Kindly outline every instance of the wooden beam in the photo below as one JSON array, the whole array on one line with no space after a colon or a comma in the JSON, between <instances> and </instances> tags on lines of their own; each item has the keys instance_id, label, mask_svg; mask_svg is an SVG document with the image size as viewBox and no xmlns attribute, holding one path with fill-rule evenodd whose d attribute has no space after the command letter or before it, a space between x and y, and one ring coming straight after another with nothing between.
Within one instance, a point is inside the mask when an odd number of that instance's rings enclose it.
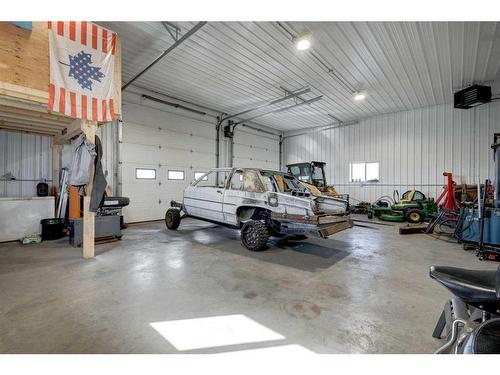
<instances>
[{"instance_id":1,"label":"wooden beam","mask_svg":"<svg viewBox=\"0 0 500 375\"><path fill-rule=\"evenodd\" d=\"M18 130L23 132L36 134L53 136L61 134L60 133L60 131L53 129L37 128L33 128L33 126L22 124L14 123L2 120L0 120L0 128L2 128L10 130Z\"/></svg>"},{"instance_id":2,"label":"wooden beam","mask_svg":"<svg viewBox=\"0 0 500 375\"><path fill-rule=\"evenodd\" d=\"M54 143L58 144L62 144L77 136L83 131L83 127L82 123L85 121L77 119L79 120L75 120L69 124L67 126L63 131L64 132L54 139Z\"/></svg>"},{"instance_id":3,"label":"wooden beam","mask_svg":"<svg viewBox=\"0 0 500 375\"><path fill-rule=\"evenodd\" d=\"M57 144L54 143L52 138L52 187L53 195L57 197L58 194L59 196L59 177L61 165L61 145Z\"/></svg>"},{"instance_id":4,"label":"wooden beam","mask_svg":"<svg viewBox=\"0 0 500 375\"><path fill-rule=\"evenodd\" d=\"M26 134L31 134L47 136L54 136L57 134L53 133L45 132L41 130L38 131L30 129L25 129L21 128L18 126L14 125L2 124L0 122L0 129L6 130L9 131L18 132Z\"/></svg>"},{"instance_id":5,"label":"wooden beam","mask_svg":"<svg viewBox=\"0 0 500 375\"><path fill-rule=\"evenodd\" d=\"M52 122L26 117L26 116L7 114L0 112L0 120L4 120L8 122L17 123L22 124L29 125L36 129L37 127L57 130L61 132L66 128L67 124L54 123Z\"/></svg>"},{"instance_id":6,"label":"wooden beam","mask_svg":"<svg viewBox=\"0 0 500 375\"><path fill-rule=\"evenodd\" d=\"M86 187L86 194L84 197L83 224L83 258L87 259L95 257L95 213L90 211L90 201L93 185L94 173L95 173L93 165L92 168L89 181ZM88 141L93 144L95 144L95 135L97 127L97 122L87 121L81 120L81 129L86 136Z\"/></svg>"},{"instance_id":7,"label":"wooden beam","mask_svg":"<svg viewBox=\"0 0 500 375\"><path fill-rule=\"evenodd\" d=\"M48 114L47 106L40 103L34 102L27 100L5 96L0 96L0 106L5 107L18 108L26 110L31 111Z\"/></svg>"},{"instance_id":8,"label":"wooden beam","mask_svg":"<svg viewBox=\"0 0 500 375\"><path fill-rule=\"evenodd\" d=\"M67 124L72 122L73 120L72 118L52 113L48 113L46 107L44 112L38 110L39 108L37 110L21 108L4 105L0 105L0 111L7 113L23 115L35 118L43 119L48 120L55 123Z\"/></svg>"},{"instance_id":9,"label":"wooden beam","mask_svg":"<svg viewBox=\"0 0 500 375\"><path fill-rule=\"evenodd\" d=\"M43 91L36 89L31 88L24 86L13 84L5 82L0 82L0 95L15 98L26 100L32 102L36 102L47 106L49 96L47 91Z\"/></svg>"}]
</instances>

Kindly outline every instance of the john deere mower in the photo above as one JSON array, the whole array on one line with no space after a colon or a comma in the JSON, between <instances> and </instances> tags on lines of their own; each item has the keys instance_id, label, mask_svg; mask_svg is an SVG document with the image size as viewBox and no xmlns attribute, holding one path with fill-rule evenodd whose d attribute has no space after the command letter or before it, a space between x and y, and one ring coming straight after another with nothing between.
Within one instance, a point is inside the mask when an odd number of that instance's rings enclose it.
<instances>
[{"instance_id":1,"label":"john deere mower","mask_svg":"<svg viewBox=\"0 0 500 375\"><path fill-rule=\"evenodd\" d=\"M382 196L373 203L368 214L368 218L372 218L374 216L378 217L382 220L389 221L402 222L407 221L411 223L418 223L422 222L438 211L438 207L433 198L428 198L420 191L414 189L405 192L399 200L399 194L397 190L394 191L392 198L388 196Z\"/></svg>"}]
</instances>

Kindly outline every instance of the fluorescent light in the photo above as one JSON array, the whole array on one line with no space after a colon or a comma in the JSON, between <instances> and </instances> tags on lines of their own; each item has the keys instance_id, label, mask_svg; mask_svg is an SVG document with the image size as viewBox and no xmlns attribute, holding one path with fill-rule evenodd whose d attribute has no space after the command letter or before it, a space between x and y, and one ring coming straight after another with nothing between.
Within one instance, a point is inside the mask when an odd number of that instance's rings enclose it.
<instances>
[{"instance_id":1,"label":"fluorescent light","mask_svg":"<svg viewBox=\"0 0 500 375\"><path fill-rule=\"evenodd\" d=\"M305 35L294 40L297 50L306 50L310 48L311 46L311 42L309 38L309 35Z\"/></svg>"},{"instance_id":2,"label":"fluorescent light","mask_svg":"<svg viewBox=\"0 0 500 375\"><path fill-rule=\"evenodd\" d=\"M157 322L150 323L150 326L153 328L176 348L181 351L235 345L280 340L286 339L285 337L243 315L228 315L203 318Z\"/></svg>"},{"instance_id":3,"label":"fluorescent light","mask_svg":"<svg viewBox=\"0 0 500 375\"><path fill-rule=\"evenodd\" d=\"M353 95L354 100L359 101L360 101L366 98L366 94L364 92L360 91L361 92L354 92Z\"/></svg>"}]
</instances>

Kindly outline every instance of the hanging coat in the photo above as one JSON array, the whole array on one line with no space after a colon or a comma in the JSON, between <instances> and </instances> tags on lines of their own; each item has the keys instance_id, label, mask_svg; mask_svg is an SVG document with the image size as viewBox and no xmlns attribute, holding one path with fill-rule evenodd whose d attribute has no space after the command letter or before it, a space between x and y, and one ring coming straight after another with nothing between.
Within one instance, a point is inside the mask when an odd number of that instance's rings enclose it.
<instances>
[{"instance_id":1,"label":"hanging coat","mask_svg":"<svg viewBox=\"0 0 500 375\"><path fill-rule=\"evenodd\" d=\"M80 187L88 184L92 170L94 159L97 154L95 151L95 146L88 141L85 134L81 134L73 143L73 156L70 168L69 179L68 184Z\"/></svg>"},{"instance_id":2,"label":"hanging coat","mask_svg":"<svg viewBox=\"0 0 500 375\"><path fill-rule=\"evenodd\" d=\"M105 188L106 190L107 182L103 170L101 161L103 152L101 142L98 136L95 136L95 147L97 154L95 160L95 166L94 181L92 190L91 195L90 206L89 210L95 213L100 206L104 198Z\"/></svg>"}]
</instances>

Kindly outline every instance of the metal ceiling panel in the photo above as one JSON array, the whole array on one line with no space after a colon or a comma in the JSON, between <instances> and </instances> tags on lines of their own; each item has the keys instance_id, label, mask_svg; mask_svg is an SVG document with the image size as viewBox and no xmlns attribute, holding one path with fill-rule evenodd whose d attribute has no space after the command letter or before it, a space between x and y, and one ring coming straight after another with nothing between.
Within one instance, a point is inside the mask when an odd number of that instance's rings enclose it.
<instances>
[{"instance_id":1,"label":"metal ceiling panel","mask_svg":"<svg viewBox=\"0 0 500 375\"><path fill-rule=\"evenodd\" d=\"M304 101L323 94L323 99L310 105L259 118L257 124L284 131L294 130L325 125L332 121L328 114L345 121L367 118L372 116L452 102L452 92L475 82L493 83L500 73L500 30L498 22L286 22L282 27L275 22L209 22L136 81L134 85L192 102L228 114L235 113L285 95L280 86L293 90L308 86L312 90L303 96ZM108 22L100 24L117 32L122 39L123 77L124 84L175 41L160 22ZM310 32L313 44L312 52L321 58L322 64L315 59L311 51L296 51L289 35ZM367 91L368 97L363 102L355 102L350 91L345 86ZM178 22L182 34L186 32L197 22ZM280 109L293 103L292 99L275 106ZM341 84L333 75L337 74L347 83Z\"/></svg>"}]
</instances>

